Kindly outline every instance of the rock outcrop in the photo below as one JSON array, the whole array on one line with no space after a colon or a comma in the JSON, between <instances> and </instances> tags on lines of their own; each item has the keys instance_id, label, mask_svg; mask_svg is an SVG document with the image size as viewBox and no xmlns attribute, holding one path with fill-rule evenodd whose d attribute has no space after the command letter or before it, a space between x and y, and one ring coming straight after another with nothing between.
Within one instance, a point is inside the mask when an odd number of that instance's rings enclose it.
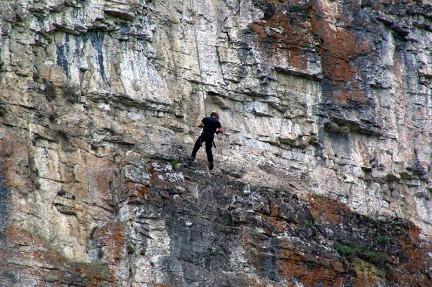
<instances>
[{"instance_id":1,"label":"rock outcrop","mask_svg":"<svg viewBox=\"0 0 432 287\"><path fill-rule=\"evenodd\" d=\"M432 149L432 4L428 1L230 0L222 1L200 0L175 1L139 0L0 0L1 22L0 93L0 286L432 286ZM212 110L218 110L227 132L216 139L216 171L208 173L203 150L194 164L185 164L199 130L195 125Z\"/></svg>"}]
</instances>

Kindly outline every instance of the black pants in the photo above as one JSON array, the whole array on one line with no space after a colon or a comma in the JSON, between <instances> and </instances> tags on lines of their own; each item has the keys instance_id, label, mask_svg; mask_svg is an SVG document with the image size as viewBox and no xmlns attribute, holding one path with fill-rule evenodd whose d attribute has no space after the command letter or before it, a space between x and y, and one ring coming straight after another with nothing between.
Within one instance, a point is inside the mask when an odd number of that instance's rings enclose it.
<instances>
[{"instance_id":1,"label":"black pants","mask_svg":"<svg viewBox=\"0 0 432 287\"><path fill-rule=\"evenodd\" d=\"M195 158L197 152L201 146L203 142L205 142L205 146L207 157L209 163L213 163L212 147L213 143L213 136L210 136L205 134L201 134L195 143L192 153L192 157Z\"/></svg>"}]
</instances>

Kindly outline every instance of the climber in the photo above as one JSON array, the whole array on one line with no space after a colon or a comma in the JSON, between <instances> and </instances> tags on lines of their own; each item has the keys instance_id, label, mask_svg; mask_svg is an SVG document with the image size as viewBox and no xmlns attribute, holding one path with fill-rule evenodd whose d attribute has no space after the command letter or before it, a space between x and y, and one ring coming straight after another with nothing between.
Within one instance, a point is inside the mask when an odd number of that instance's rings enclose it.
<instances>
[{"instance_id":1,"label":"climber","mask_svg":"<svg viewBox=\"0 0 432 287\"><path fill-rule=\"evenodd\" d=\"M214 111L210 113L210 117L206 117L202 119L202 122L197 126L200 128L204 128L202 132L195 143L192 153L191 157L191 161L195 160L195 157L197 152L201 146L204 141L207 155L209 169L212 170L214 166L213 163L212 147L214 144L213 139L215 134L223 133L224 131L219 121L219 117L218 112Z\"/></svg>"}]
</instances>

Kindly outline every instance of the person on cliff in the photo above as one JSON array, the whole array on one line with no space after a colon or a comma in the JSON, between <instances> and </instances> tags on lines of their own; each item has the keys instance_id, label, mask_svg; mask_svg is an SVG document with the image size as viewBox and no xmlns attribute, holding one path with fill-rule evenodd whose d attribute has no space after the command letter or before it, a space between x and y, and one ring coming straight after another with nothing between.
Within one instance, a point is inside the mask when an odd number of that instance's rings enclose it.
<instances>
[{"instance_id":1,"label":"person on cliff","mask_svg":"<svg viewBox=\"0 0 432 287\"><path fill-rule=\"evenodd\" d=\"M212 148L214 144L213 139L214 141L214 134L223 133L224 131L219 121L219 117L218 112L214 111L210 113L210 117L206 117L202 119L202 122L197 126L203 129L201 134L196 141L192 152L191 159L192 161L195 160L196 154L203 142L205 142L205 146L208 162L208 166L211 171L214 167L213 160Z\"/></svg>"}]
</instances>

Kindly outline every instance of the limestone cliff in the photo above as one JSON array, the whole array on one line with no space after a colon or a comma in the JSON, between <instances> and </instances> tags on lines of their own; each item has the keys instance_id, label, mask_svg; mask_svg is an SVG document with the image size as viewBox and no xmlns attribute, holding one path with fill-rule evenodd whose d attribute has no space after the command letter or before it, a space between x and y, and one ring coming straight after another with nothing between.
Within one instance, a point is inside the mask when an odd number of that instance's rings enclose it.
<instances>
[{"instance_id":1,"label":"limestone cliff","mask_svg":"<svg viewBox=\"0 0 432 287\"><path fill-rule=\"evenodd\" d=\"M427 0L351 0L165 0L0 0L0 286L432 286L432 163L432 3ZM203 150L193 165L184 164L200 131L195 125L212 110L218 110L227 133L216 140L216 171L208 173Z\"/></svg>"}]
</instances>

